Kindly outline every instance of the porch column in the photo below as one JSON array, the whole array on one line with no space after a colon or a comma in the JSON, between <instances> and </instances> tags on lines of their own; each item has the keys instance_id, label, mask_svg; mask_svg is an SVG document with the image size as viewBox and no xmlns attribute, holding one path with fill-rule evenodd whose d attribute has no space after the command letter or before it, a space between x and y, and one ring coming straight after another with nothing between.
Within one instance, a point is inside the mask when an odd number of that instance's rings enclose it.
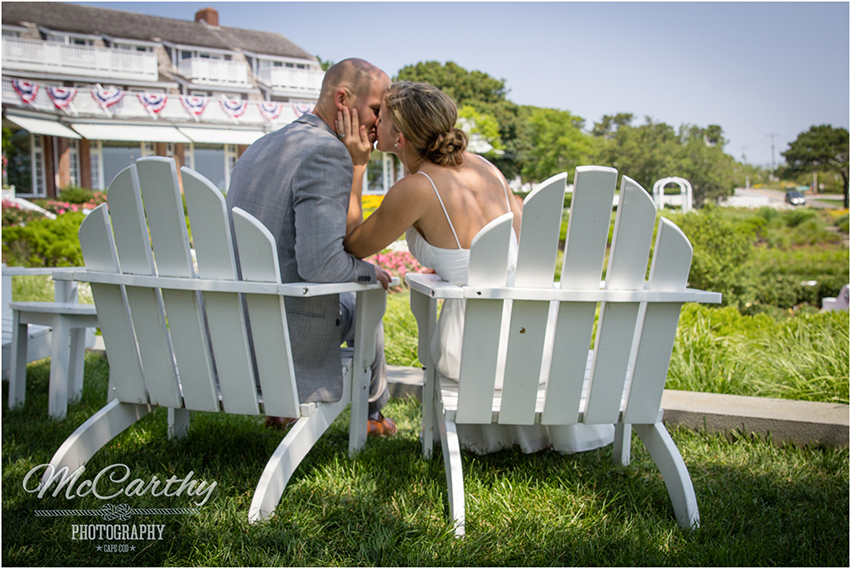
<instances>
[{"instance_id":1,"label":"porch column","mask_svg":"<svg viewBox=\"0 0 850 568\"><path fill-rule=\"evenodd\" d=\"M79 151L80 185L85 188L92 189L91 161L90 152L90 143L88 139L79 139Z\"/></svg>"},{"instance_id":2,"label":"porch column","mask_svg":"<svg viewBox=\"0 0 850 568\"><path fill-rule=\"evenodd\" d=\"M70 146L69 139L62 137L57 137L56 139L58 175L58 189L66 188L71 184L70 169Z\"/></svg>"},{"instance_id":3,"label":"porch column","mask_svg":"<svg viewBox=\"0 0 850 568\"><path fill-rule=\"evenodd\" d=\"M54 137L44 135L42 138L42 146L44 153L45 185L46 196L54 199L57 195L55 157Z\"/></svg>"}]
</instances>

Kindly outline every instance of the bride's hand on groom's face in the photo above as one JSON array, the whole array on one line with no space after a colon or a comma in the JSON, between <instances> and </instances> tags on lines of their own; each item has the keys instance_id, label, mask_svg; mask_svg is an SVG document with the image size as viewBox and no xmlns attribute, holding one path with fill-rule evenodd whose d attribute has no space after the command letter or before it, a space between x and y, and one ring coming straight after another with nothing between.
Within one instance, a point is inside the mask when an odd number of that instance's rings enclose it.
<instances>
[{"instance_id":1,"label":"bride's hand on groom's face","mask_svg":"<svg viewBox=\"0 0 850 568\"><path fill-rule=\"evenodd\" d=\"M372 144L369 140L365 126L360 125L358 113L357 109L353 109L343 106L338 115L335 125L336 131L338 135L347 148L352 158L354 166L364 166L368 163L371 156L372 148Z\"/></svg>"}]
</instances>

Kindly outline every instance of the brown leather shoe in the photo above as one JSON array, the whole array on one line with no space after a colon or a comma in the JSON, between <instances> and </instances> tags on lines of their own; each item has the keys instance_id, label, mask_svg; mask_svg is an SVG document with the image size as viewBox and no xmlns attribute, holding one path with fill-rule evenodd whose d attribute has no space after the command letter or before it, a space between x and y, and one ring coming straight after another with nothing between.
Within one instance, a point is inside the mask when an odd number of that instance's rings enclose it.
<instances>
[{"instance_id":1,"label":"brown leather shoe","mask_svg":"<svg viewBox=\"0 0 850 568\"><path fill-rule=\"evenodd\" d=\"M266 416L265 422L265 426L269 428L280 429L281 430L294 423L298 419L292 418L270 416Z\"/></svg>"},{"instance_id":2,"label":"brown leather shoe","mask_svg":"<svg viewBox=\"0 0 850 568\"><path fill-rule=\"evenodd\" d=\"M378 437L391 436L397 434L397 425L393 420L385 417L379 412L379 420L368 420L368 428L367 432L369 436Z\"/></svg>"}]
</instances>

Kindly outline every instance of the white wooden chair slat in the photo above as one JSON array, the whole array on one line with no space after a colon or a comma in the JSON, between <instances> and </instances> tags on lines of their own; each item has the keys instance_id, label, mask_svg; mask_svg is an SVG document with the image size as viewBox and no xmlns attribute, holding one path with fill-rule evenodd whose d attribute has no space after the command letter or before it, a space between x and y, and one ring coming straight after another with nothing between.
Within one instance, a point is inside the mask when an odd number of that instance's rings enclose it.
<instances>
[{"instance_id":1,"label":"white wooden chair slat","mask_svg":"<svg viewBox=\"0 0 850 568\"><path fill-rule=\"evenodd\" d=\"M182 399L172 351L165 323L165 318L159 291L154 289L131 286L125 286L127 302L129 306L139 354L143 363L143 371L151 403L168 406L182 406Z\"/></svg>"},{"instance_id":2,"label":"white wooden chair slat","mask_svg":"<svg viewBox=\"0 0 850 568\"><path fill-rule=\"evenodd\" d=\"M184 191L193 237L193 241L199 276L204 279L237 280L236 264L232 246L232 237L228 221L226 203L223 195L202 176L185 166L181 171Z\"/></svg>"},{"instance_id":3,"label":"white wooden chair slat","mask_svg":"<svg viewBox=\"0 0 850 568\"><path fill-rule=\"evenodd\" d=\"M208 339L205 329L202 309L200 305L198 292L171 290L161 290L168 320L168 326L174 351L185 408L190 410L211 411L219 411L219 401L216 388Z\"/></svg>"},{"instance_id":4,"label":"white wooden chair slat","mask_svg":"<svg viewBox=\"0 0 850 568\"><path fill-rule=\"evenodd\" d=\"M139 184L154 252L157 275L190 278L196 277L191 257L184 210L174 160L167 158L153 157L136 161ZM162 290L162 297L168 324L170 338L179 371L179 376L185 407L191 410L218 411L219 403L208 337L206 331L201 295L197 293L172 290Z\"/></svg>"},{"instance_id":5,"label":"white wooden chair slat","mask_svg":"<svg viewBox=\"0 0 850 568\"><path fill-rule=\"evenodd\" d=\"M299 416L299 400L291 351L289 334L283 298L245 294L250 318L259 378L263 394L264 409L267 415L292 417ZM280 283L280 273L274 238L267 229L253 216L238 208L232 210L233 227L239 252L243 280Z\"/></svg>"},{"instance_id":6,"label":"white wooden chair slat","mask_svg":"<svg viewBox=\"0 0 850 568\"><path fill-rule=\"evenodd\" d=\"M473 239L470 248L468 286L504 286L506 282L506 277L509 259L508 253L513 217L513 213L508 213L495 219L483 227Z\"/></svg>"},{"instance_id":7,"label":"white wooden chair slat","mask_svg":"<svg viewBox=\"0 0 850 568\"><path fill-rule=\"evenodd\" d=\"M499 422L503 424L524 424L529 425L534 423L537 389L540 378L549 310L549 302L513 301L511 318L508 335L508 343Z\"/></svg>"},{"instance_id":8,"label":"white wooden chair slat","mask_svg":"<svg viewBox=\"0 0 850 568\"><path fill-rule=\"evenodd\" d=\"M457 421L472 423L489 423L492 415L492 394L496 384L497 366L497 356L500 340L504 301L498 300L467 303L465 310L465 323L462 344L462 353L466 354L461 360L460 372L464 379L459 395L463 405ZM469 286L504 286L506 282L510 236L512 228L513 213L508 213L497 218L486 225L474 238L470 248Z\"/></svg>"},{"instance_id":9,"label":"white wooden chair slat","mask_svg":"<svg viewBox=\"0 0 850 568\"><path fill-rule=\"evenodd\" d=\"M127 274L153 275L155 272L150 242L142 204L136 167L131 165L120 172L109 185L109 207L113 225L116 229L114 238L118 256L121 260L121 272Z\"/></svg>"},{"instance_id":10,"label":"white wooden chair slat","mask_svg":"<svg viewBox=\"0 0 850 568\"><path fill-rule=\"evenodd\" d=\"M513 424L532 424L535 418L536 391L534 387L539 381L549 314L549 305L541 302L514 301L511 309L501 408L499 419L500 423ZM548 179L531 193L524 202L520 244L518 254L515 287L551 288L553 283L567 174L563 173Z\"/></svg>"},{"instance_id":11,"label":"white wooden chair slat","mask_svg":"<svg viewBox=\"0 0 850 568\"><path fill-rule=\"evenodd\" d=\"M240 264L243 280L262 282L280 282L280 272L274 238L268 230L251 215L237 207L232 210L234 231L237 237L237 244L240 254Z\"/></svg>"},{"instance_id":12,"label":"white wooden chair slat","mask_svg":"<svg viewBox=\"0 0 850 568\"><path fill-rule=\"evenodd\" d=\"M686 288L693 253L693 249L687 238L678 227L668 220L661 218L659 225L654 254L648 280L648 287L653 290L676 291Z\"/></svg>"},{"instance_id":13,"label":"white wooden chair slat","mask_svg":"<svg viewBox=\"0 0 850 568\"><path fill-rule=\"evenodd\" d=\"M655 225L656 211L651 197L634 181L624 175L622 182L619 201L609 259L608 269L605 276L605 289L642 289L645 281L653 230Z\"/></svg>"},{"instance_id":14,"label":"white wooden chair slat","mask_svg":"<svg viewBox=\"0 0 850 568\"><path fill-rule=\"evenodd\" d=\"M617 169L593 166L581 166L576 168L573 197L572 197L561 277L561 289L597 289L601 279L604 256L608 238L609 224L606 220L610 218L617 179Z\"/></svg>"},{"instance_id":15,"label":"white wooden chair slat","mask_svg":"<svg viewBox=\"0 0 850 568\"><path fill-rule=\"evenodd\" d=\"M464 378L460 386L459 397L462 402L456 419L457 423L473 423L486 424L491 422L493 394L496 382L498 362L496 357L501 331L503 302L498 300L484 300L475 302L467 302L465 313L465 323L463 335L463 351L466 356L461 359L460 375ZM485 358L478 355L490 355Z\"/></svg>"},{"instance_id":16,"label":"white wooden chair slat","mask_svg":"<svg viewBox=\"0 0 850 568\"><path fill-rule=\"evenodd\" d=\"M591 372L590 385L584 422L590 424L612 423L618 421L623 390L627 382L627 373L633 357L632 353L640 306L636 303L617 304L604 302L600 312L595 350L596 354ZM619 203L614 227L608 267L605 278L605 289L642 289L644 284L656 211L651 198L636 182L625 176L622 181Z\"/></svg>"},{"instance_id":17,"label":"white wooden chair slat","mask_svg":"<svg viewBox=\"0 0 850 568\"><path fill-rule=\"evenodd\" d=\"M139 182L155 257L157 275L192 278L195 274L191 257L182 199L180 193L176 167L174 161L168 158L150 157L136 162Z\"/></svg>"},{"instance_id":18,"label":"white wooden chair slat","mask_svg":"<svg viewBox=\"0 0 850 568\"><path fill-rule=\"evenodd\" d=\"M634 424L654 422L653 413L657 414L660 406L679 319L681 303L654 303L646 306L646 312L642 325L641 340L637 348L633 375L623 420ZM661 218L656 239L655 251L647 284L650 289L680 290L686 287L693 251L692 247L681 230L668 220Z\"/></svg>"},{"instance_id":19,"label":"white wooden chair slat","mask_svg":"<svg viewBox=\"0 0 850 568\"><path fill-rule=\"evenodd\" d=\"M516 273L515 286L523 288L548 288L552 286L557 258L558 242L567 176L566 172L552 177L545 181L525 198L522 213L521 238L519 245Z\"/></svg>"},{"instance_id":20,"label":"white wooden chair slat","mask_svg":"<svg viewBox=\"0 0 850 568\"><path fill-rule=\"evenodd\" d=\"M631 179L623 179L604 290L599 293L617 174L613 168L578 167L576 177L559 293L552 294L549 272L550 243L539 242L548 238L557 244L560 222L552 184L525 203L516 286L494 289L505 266L502 259L508 249L507 239L495 239L484 229L472 246L471 259L489 258L490 271L471 272L468 286L460 287L423 275L409 275L412 307L420 330L420 352L426 365L423 410L423 454L430 455L429 424L436 420L442 443L451 515L456 535L465 534L462 462L456 424L565 425L578 424L615 424L614 462L628 465L632 424L664 477L677 520L681 527L698 527L699 515L693 486L683 460L660 420L660 402L675 338L682 301L719 302L719 295L685 289L693 249L679 229L663 218L660 223L648 280L646 270L656 213L647 192ZM437 298L466 298L466 314L459 381L449 381L428 370L430 340L437 327L433 317ZM600 309L595 344L591 347L597 305ZM502 303L509 303L510 320L502 316ZM500 391L496 386L502 367L505 378ZM534 209L549 198L548 212ZM499 347L500 336L508 338L504 349ZM552 440L564 433L555 429ZM565 181L564 175L549 181Z\"/></svg>"},{"instance_id":21,"label":"white wooden chair slat","mask_svg":"<svg viewBox=\"0 0 850 568\"><path fill-rule=\"evenodd\" d=\"M108 194L110 203L94 210L83 223L79 233L87 270L75 271L63 279L91 282L109 360L117 396L69 436L50 461L53 467L77 469L112 439L158 405L168 407L169 436L186 434L189 424L189 409L255 414L259 411L259 393L252 372L242 298L243 294L254 325L265 412L298 418L263 469L249 511L249 522L261 521L272 515L293 472L316 441L353 399L352 382L356 377L358 389L369 382L364 372L375 357L363 351L374 346L374 332L386 306L386 293L379 285L302 283L297 289L310 296L354 292L358 294L355 346L342 355L343 395L338 402L299 404L283 300L295 288L280 284L274 240L262 224L243 212L235 211L233 233L245 251L245 273L252 283L235 281L230 228L218 189L193 172L184 170L192 225L199 240L200 277L196 277L189 253L186 227L173 160L143 157L118 177ZM358 452L365 442L366 422L356 417L353 408L349 451ZM221 402L214 380L214 367L220 380ZM118 272L125 265L134 272Z\"/></svg>"},{"instance_id":22,"label":"white wooden chair slat","mask_svg":"<svg viewBox=\"0 0 850 568\"><path fill-rule=\"evenodd\" d=\"M578 422L581 396L587 369L586 363L591 341L596 309L596 303L561 302L559 306L554 348L546 389L546 400L540 422L545 425L570 424Z\"/></svg>"},{"instance_id":23,"label":"white wooden chair slat","mask_svg":"<svg viewBox=\"0 0 850 568\"><path fill-rule=\"evenodd\" d=\"M243 307L238 295L224 293L206 292L203 296L215 364L219 378L228 377L225 381L219 380L222 403L226 412L237 414L259 414L260 411L253 368L247 336ZM223 280L237 280L237 274L231 234L224 197L207 179L187 168L182 168L183 185L193 237L200 278Z\"/></svg>"},{"instance_id":24,"label":"white wooden chair slat","mask_svg":"<svg viewBox=\"0 0 850 568\"><path fill-rule=\"evenodd\" d=\"M618 421L622 395L629 363L639 309L639 304L633 303L616 304L608 303L603 305L600 315L594 352L595 352L584 422L590 424L610 424Z\"/></svg>"},{"instance_id":25,"label":"white wooden chair slat","mask_svg":"<svg viewBox=\"0 0 850 568\"><path fill-rule=\"evenodd\" d=\"M131 313L135 314L133 325L141 359L144 363L144 375L151 403L169 405L182 404L170 338L165 327L165 314L161 295L159 290L125 287L126 301ZM110 185L108 199L116 249L121 271L126 274L152 275L156 273L140 189L140 184L136 165L131 165L120 172Z\"/></svg>"},{"instance_id":26,"label":"white wooden chair slat","mask_svg":"<svg viewBox=\"0 0 850 568\"><path fill-rule=\"evenodd\" d=\"M108 345L108 358L111 368L119 368L124 371L112 384L113 394L122 401L144 403L149 401L126 296L120 285L92 284L91 289L99 320L105 346ZM115 243L106 204L102 204L93 210L82 223L78 232L84 261L93 270L116 273L119 269Z\"/></svg>"}]
</instances>

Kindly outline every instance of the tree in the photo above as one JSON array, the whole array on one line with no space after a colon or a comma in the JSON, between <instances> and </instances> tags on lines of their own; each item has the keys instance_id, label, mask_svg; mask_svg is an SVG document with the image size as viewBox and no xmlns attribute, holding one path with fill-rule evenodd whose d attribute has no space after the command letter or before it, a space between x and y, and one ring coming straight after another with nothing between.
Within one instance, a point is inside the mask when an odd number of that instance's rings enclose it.
<instances>
[{"instance_id":1,"label":"tree","mask_svg":"<svg viewBox=\"0 0 850 568\"><path fill-rule=\"evenodd\" d=\"M483 146L489 145L492 149L481 153L489 158L498 156L503 151L504 147L501 141L498 122L494 117L488 114L478 112L475 108L470 105L464 105L458 109L458 127L465 131L470 138L470 145L472 145L473 140L477 138L484 143Z\"/></svg>"},{"instance_id":2,"label":"tree","mask_svg":"<svg viewBox=\"0 0 850 568\"><path fill-rule=\"evenodd\" d=\"M428 61L406 66L400 70L394 81L404 80L428 83L437 87L453 98L459 108L470 106L475 112L494 118L498 124L499 138L505 152L497 157L493 155L492 160L509 180L519 174L522 164L522 158L529 145L527 140L528 130L520 117L520 107L507 99L507 91L504 79L496 79L481 71L469 71L450 61L444 64L434 61Z\"/></svg>"},{"instance_id":3,"label":"tree","mask_svg":"<svg viewBox=\"0 0 850 568\"><path fill-rule=\"evenodd\" d=\"M335 62L331 60L324 60L319 56L317 54L316 58L320 65L323 71L327 72L329 68L334 65Z\"/></svg>"},{"instance_id":4,"label":"tree","mask_svg":"<svg viewBox=\"0 0 850 568\"><path fill-rule=\"evenodd\" d=\"M735 185L736 161L724 152L725 142L721 127L717 125L710 125L706 128L682 124L680 131L681 150L678 156L679 160L680 176L686 178L692 185L694 202L699 205L708 200L715 200L732 194Z\"/></svg>"},{"instance_id":5,"label":"tree","mask_svg":"<svg viewBox=\"0 0 850 568\"><path fill-rule=\"evenodd\" d=\"M844 208L848 208L848 159L850 140L847 128L834 128L830 125L813 126L809 130L798 135L797 139L789 144L789 149L781 154L786 160L786 167L781 170L780 174L783 179L791 178L802 173L818 171L833 172L841 175L843 182Z\"/></svg>"},{"instance_id":6,"label":"tree","mask_svg":"<svg viewBox=\"0 0 850 568\"><path fill-rule=\"evenodd\" d=\"M574 177L575 167L592 163L596 154L596 146L593 138L582 132L584 120L566 111L548 108L528 107L528 121L531 126L531 146L527 152L521 171L523 180L535 182L541 182L555 174L566 171L570 172L570 178Z\"/></svg>"}]
</instances>

